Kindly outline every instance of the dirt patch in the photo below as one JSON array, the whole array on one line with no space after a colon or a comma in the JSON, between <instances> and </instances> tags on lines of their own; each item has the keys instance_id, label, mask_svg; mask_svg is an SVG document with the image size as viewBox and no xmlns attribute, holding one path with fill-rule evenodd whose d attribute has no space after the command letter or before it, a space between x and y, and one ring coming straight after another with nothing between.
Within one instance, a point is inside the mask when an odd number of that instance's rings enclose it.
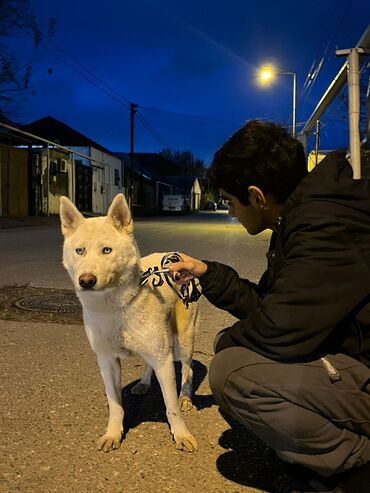
<instances>
[{"instance_id":1,"label":"dirt patch","mask_svg":"<svg viewBox=\"0 0 370 493\"><path fill-rule=\"evenodd\" d=\"M82 311L79 301L73 290L62 290L32 287L27 284L22 286L6 286L0 289L0 320L33 321L38 321L46 323L71 324L83 324Z\"/></svg>"}]
</instances>

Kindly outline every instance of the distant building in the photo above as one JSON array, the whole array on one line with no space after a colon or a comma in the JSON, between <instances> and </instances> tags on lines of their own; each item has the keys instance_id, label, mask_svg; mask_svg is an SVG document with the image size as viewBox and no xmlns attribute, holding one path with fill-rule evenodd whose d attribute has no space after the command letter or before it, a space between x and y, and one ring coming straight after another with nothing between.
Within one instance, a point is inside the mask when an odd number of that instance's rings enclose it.
<instances>
[{"instance_id":1,"label":"distant building","mask_svg":"<svg viewBox=\"0 0 370 493\"><path fill-rule=\"evenodd\" d=\"M181 194L185 196L188 206L191 211L196 211L200 209L202 190L199 181L196 177L188 176L166 176L161 178L166 182L172 185L173 191L172 193L177 194Z\"/></svg>"},{"instance_id":2,"label":"distant building","mask_svg":"<svg viewBox=\"0 0 370 493\"><path fill-rule=\"evenodd\" d=\"M157 214L162 211L162 203L163 195L170 194L183 194L186 198L190 210L198 210L200 206L201 192L199 182L196 177L185 176L176 176L177 170L158 153L134 153L132 163L129 154L123 152L119 152L115 154L122 159L124 163L125 173L125 183L127 183L127 193L129 194L130 183L133 183L133 215L144 215Z\"/></svg>"},{"instance_id":3,"label":"distant building","mask_svg":"<svg viewBox=\"0 0 370 493\"><path fill-rule=\"evenodd\" d=\"M35 194L40 187L39 196L41 193L44 204L41 211L36 209L35 213L57 213L59 209L59 196L64 194L70 197L81 211L99 214L104 214L116 194L124 191L124 184L123 180L124 170L123 162L114 153L67 125L52 117L48 116L21 127L26 132L47 140L57 146L50 145L38 151L34 149L34 156L32 170L32 177L36 186L32 188ZM74 153L62 152L58 145L71 149ZM35 203L38 204L37 197L33 197ZM34 144L39 144L36 138Z\"/></svg>"},{"instance_id":4,"label":"distant building","mask_svg":"<svg viewBox=\"0 0 370 493\"><path fill-rule=\"evenodd\" d=\"M182 194L189 210L199 210L201 198L201 189L197 176L179 176L179 169L170 162L157 153L135 153L132 162L128 153L114 153L62 122L48 116L26 125L19 125L2 121L0 127L0 215L19 215L58 214L61 194L69 197L84 214L105 214L114 196L120 192L125 194L133 211L133 216L159 214L162 210L162 199L164 194Z\"/></svg>"},{"instance_id":5,"label":"distant building","mask_svg":"<svg viewBox=\"0 0 370 493\"><path fill-rule=\"evenodd\" d=\"M156 174L152 169L148 169L147 162L143 159L138 160L135 153L133 160L131 161L130 155L124 152L118 152L114 154L119 157L124 164L124 169L125 171L124 178L126 185L127 183L126 190L127 199L131 200L131 191L132 193L132 204L133 216L143 216L156 214L158 211L157 202L158 186Z\"/></svg>"},{"instance_id":6,"label":"distant building","mask_svg":"<svg viewBox=\"0 0 370 493\"><path fill-rule=\"evenodd\" d=\"M320 150L317 154L314 150L309 153L308 158L307 164L307 168L309 172L326 157L327 154L332 151Z\"/></svg>"}]
</instances>

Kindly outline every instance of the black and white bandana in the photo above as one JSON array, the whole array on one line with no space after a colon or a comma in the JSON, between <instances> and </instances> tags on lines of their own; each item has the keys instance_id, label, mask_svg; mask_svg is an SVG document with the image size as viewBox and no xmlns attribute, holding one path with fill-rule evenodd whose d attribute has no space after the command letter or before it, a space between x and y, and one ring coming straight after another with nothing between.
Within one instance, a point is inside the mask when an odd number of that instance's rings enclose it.
<instances>
[{"instance_id":1,"label":"black and white bandana","mask_svg":"<svg viewBox=\"0 0 370 493\"><path fill-rule=\"evenodd\" d=\"M181 257L176 251L165 255L161 260L160 269L158 266L150 267L142 274L141 281L142 286L148 283L150 277L154 276L152 283L154 287L161 287L165 282L173 289L184 304L187 309L189 304L198 300L202 293L201 292L199 280L196 278L191 279L188 283L180 286L176 284L170 272L166 271L171 263L174 263L182 261Z\"/></svg>"}]
</instances>

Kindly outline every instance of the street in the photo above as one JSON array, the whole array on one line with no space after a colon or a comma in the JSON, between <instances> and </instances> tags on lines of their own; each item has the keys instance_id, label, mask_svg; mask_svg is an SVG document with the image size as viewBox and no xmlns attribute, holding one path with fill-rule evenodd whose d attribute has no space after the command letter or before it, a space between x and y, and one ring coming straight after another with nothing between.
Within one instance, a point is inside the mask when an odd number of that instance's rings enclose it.
<instances>
[{"instance_id":1,"label":"street","mask_svg":"<svg viewBox=\"0 0 370 493\"><path fill-rule=\"evenodd\" d=\"M181 491L230 493L263 491L281 493L300 489L300 479L291 466L282 462L271 449L241 427L223 419L210 393L207 372L212 356L212 343L217 332L233 323L234 318L212 306L201 297L201 319L196 337L193 367L195 383L194 408L185 415L185 421L198 441L199 452L192 454L176 450L169 432L161 393L156 381L147 396L132 396L130 390L141 374L144 362L134 356L122 365L122 379L125 414L125 436L120 449L107 454L96 450L95 443L105 430L107 422L107 408L104 390L96 360L85 335L80 314L50 314L25 309L13 303L36 295L47 298L51 293L72 291L72 285L61 263L62 241L58 218L50 217L31 224L26 223L0 229L0 253L1 275L0 281L1 407L0 423L1 429L1 492L61 492L156 493ZM135 235L142 256L157 251L182 251L194 257L215 260L231 265L244 277L257 282L265 267L269 236L267 232L251 238L240 225L223 211L201 212L194 216L141 218L135 222Z\"/></svg>"}]
</instances>

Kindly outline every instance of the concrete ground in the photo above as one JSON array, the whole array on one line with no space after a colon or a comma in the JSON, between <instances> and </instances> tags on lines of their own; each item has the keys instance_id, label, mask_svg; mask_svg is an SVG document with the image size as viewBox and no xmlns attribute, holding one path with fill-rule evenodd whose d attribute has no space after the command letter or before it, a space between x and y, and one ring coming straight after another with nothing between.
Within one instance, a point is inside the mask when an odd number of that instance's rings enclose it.
<instances>
[{"instance_id":1,"label":"concrete ground","mask_svg":"<svg viewBox=\"0 0 370 493\"><path fill-rule=\"evenodd\" d=\"M212 345L215 333L234 322L233 317L215 308L201 297L201 320L195 343L194 364L195 392L193 409L185 415L186 422L198 441L199 451L193 454L176 450L169 432L161 393L156 381L147 396L132 396L130 390L143 371L143 362L135 356L123 365L122 380L125 414L125 437L119 450L106 454L95 449L95 442L104 432L107 422L106 399L96 360L86 338L80 314L52 314L24 310L14 305L15 301L38 295L47 298L50 294L71 292L71 284L61 264L62 241L57 218L43 218L11 221L0 219L0 371L1 377L0 452L1 492L59 492L157 493L181 491L226 493L253 492L287 493L293 491L309 491L300 470L281 461L272 450L236 423L225 421L214 401L208 385L207 372L212 356ZM208 212L189 217L172 217L141 219L135 223L137 242L143 255L156 251L183 251L196 257L216 260L232 265L244 276L257 281L264 268L269 235L263 234L253 238L248 236L241 226L221 212Z\"/></svg>"}]
</instances>

